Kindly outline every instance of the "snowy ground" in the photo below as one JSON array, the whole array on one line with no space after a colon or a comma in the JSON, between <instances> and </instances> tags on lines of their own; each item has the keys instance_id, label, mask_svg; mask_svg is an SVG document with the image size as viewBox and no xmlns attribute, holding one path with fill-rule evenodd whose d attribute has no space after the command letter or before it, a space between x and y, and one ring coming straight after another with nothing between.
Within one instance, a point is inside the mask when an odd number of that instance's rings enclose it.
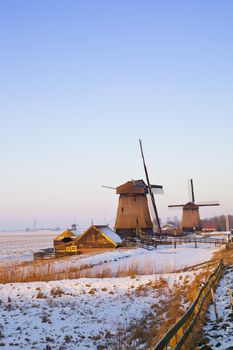
<instances>
[{"instance_id":1,"label":"snowy ground","mask_svg":"<svg viewBox=\"0 0 233 350\"><path fill-rule=\"evenodd\" d=\"M176 249L172 246L158 246L158 248L150 251L141 248L135 249L123 250L119 249L115 251L102 253L87 257L83 256L80 260L80 256L70 258L69 260L62 260L54 262L58 268L63 269L65 265L71 267L94 266L95 270L99 272L104 269L111 270L113 275L118 271L127 267L132 267L136 270L138 274L142 274L165 273L174 271L182 268L200 263L211 259L212 253L218 249L214 245L206 244L199 244L197 250L193 244L184 244L182 245L177 245Z\"/></svg>"},{"instance_id":2,"label":"snowy ground","mask_svg":"<svg viewBox=\"0 0 233 350\"><path fill-rule=\"evenodd\" d=\"M212 303L208 310L206 322L203 329L203 338L205 343L211 347L208 349L216 349L233 350L233 310L230 304L230 297L228 287L233 293L233 265L232 267L227 268L215 292L215 299L219 321L216 321L216 317Z\"/></svg>"},{"instance_id":3,"label":"snowy ground","mask_svg":"<svg viewBox=\"0 0 233 350\"><path fill-rule=\"evenodd\" d=\"M116 343L123 342L123 334L127 333L128 327L137 327L137 322L146 322L150 319L163 319L166 315L157 314L160 307L166 302L174 289L174 285L187 285L194 276L189 272L177 274L166 272L209 260L216 248L212 245L206 244L199 245L197 250L192 243L185 245L177 245L176 249L172 246L160 246L152 251L141 249L121 249L89 256L75 256L69 259L53 260L57 268L90 266L94 269L111 269L113 276L118 270L128 266L134 266L139 273L136 278L125 277L117 278L82 278L75 280L68 280L45 282L20 283L0 285L0 345L2 349L44 350L103 349L116 349ZM0 232L0 262L31 259L33 251L51 246L57 232L38 232L6 234ZM162 289L157 287L161 283L161 275L164 283ZM135 345L134 349L140 349L139 345Z\"/></svg>"},{"instance_id":4,"label":"snowy ground","mask_svg":"<svg viewBox=\"0 0 233 350\"><path fill-rule=\"evenodd\" d=\"M2 261L7 262L5 261L26 260L31 260L34 252L44 248L53 247L53 240L59 233L55 231L50 231L42 230L40 231L28 232L24 231L0 232L0 262Z\"/></svg>"},{"instance_id":5,"label":"snowy ground","mask_svg":"<svg viewBox=\"0 0 233 350\"><path fill-rule=\"evenodd\" d=\"M125 333L128 327L134 325L142 319L151 317L156 318L156 307L169 299L169 293L174 287L174 283L180 286L188 283L194 278L187 273L162 275L166 281L162 289L157 288L161 282L160 276L156 275L138 277L133 279L129 277L125 278L89 279L67 280L51 282L41 282L0 285L0 347L6 350L13 349L36 350L63 349L70 350L77 349L81 350L88 349L117 349L117 341L121 341L121 334Z\"/></svg>"}]
</instances>

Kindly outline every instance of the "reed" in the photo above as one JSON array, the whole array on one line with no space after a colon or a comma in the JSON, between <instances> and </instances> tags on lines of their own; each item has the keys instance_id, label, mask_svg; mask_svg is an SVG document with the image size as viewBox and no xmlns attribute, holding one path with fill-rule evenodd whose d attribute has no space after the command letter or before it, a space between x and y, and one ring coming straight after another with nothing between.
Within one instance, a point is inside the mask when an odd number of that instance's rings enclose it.
<instances>
[{"instance_id":1,"label":"reed","mask_svg":"<svg viewBox=\"0 0 233 350\"><path fill-rule=\"evenodd\" d=\"M68 261L60 266L56 260L37 261L16 263L4 263L0 265L0 283L4 284L9 283L25 282L46 281L83 278L83 277L90 278L124 277L133 277L141 274L146 275L157 273L164 273L171 272L174 268L167 264L158 266L154 266L154 263L149 259L142 265L135 260L129 263L121 264L115 266L108 264L104 264L100 266L86 265L76 266L70 265Z\"/></svg>"}]
</instances>

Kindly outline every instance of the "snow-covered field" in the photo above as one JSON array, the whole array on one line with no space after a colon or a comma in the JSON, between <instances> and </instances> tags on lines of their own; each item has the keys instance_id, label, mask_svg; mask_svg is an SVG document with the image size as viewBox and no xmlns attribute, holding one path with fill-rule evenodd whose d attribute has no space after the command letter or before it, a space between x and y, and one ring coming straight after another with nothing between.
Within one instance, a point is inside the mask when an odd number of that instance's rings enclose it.
<instances>
[{"instance_id":1,"label":"snow-covered field","mask_svg":"<svg viewBox=\"0 0 233 350\"><path fill-rule=\"evenodd\" d=\"M174 287L174 283L179 286L189 283L194 278L187 273L173 274L163 275L163 286L162 290L157 287L162 283L159 275L143 276L135 278L119 278L64 280L63 281L24 283L0 285L1 312L0 325L0 344L2 349L22 349L27 350L36 349L40 350L59 349L71 350L76 349L117 349L117 341L124 342L121 338L127 331L128 327L136 327L137 323L144 318L144 325L148 321L156 318L158 308L169 299L169 294ZM167 315L160 315L161 320ZM134 349L141 349L136 345Z\"/></svg>"},{"instance_id":2,"label":"snow-covered field","mask_svg":"<svg viewBox=\"0 0 233 350\"><path fill-rule=\"evenodd\" d=\"M167 273L175 270L209 260L216 249L214 245L202 244L196 249L193 243L175 246L160 246L156 249L149 251L142 249L121 249L93 255L74 256L70 258L50 260L55 264L57 269L72 267L82 268L86 266L97 272L101 269L109 269L112 274L113 278L81 278L74 280L66 280L46 282L19 283L0 285L0 345L2 349L48 350L117 349L116 344L123 344L122 349L126 348L126 342L124 335L132 336L133 330L146 326L147 322L157 319L161 322L167 316L160 313L164 304L168 303L175 286L188 285L194 276L191 272L175 273ZM0 262L9 262L19 260L30 260L34 251L52 246L53 239L57 233L48 231L25 233L0 233ZM137 277L114 277L119 270L133 266L137 272ZM144 349L136 341L130 345L135 349Z\"/></svg>"},{"instance_id":3,"label":"snow-covered field","mask_svg":"<svg viewBox=\"0 0 233 350\"><path fill-rule=\"evenodd\" d=\"M141 248L128 250L118 250L110 252L100 253L96 255L81 258L79 257L73 257L67 261L61 260L56 262L57 266L62 269L64 265L72 267L94 266L95 270L99 272L104 269L107 269L111 271L113 275L117 273L117 271L123 270L126 266L134 268L138 274L148 274L170 272L189 266L204 262L211 259L213 252L220 248L217 248L212 244L200 244L196 250L193 244L184 244L182 245L177 245L176 249L172 246L158 246L158 248L151 251L146 250Z\"/></svg>"},{"instance_id":4,"label":"snow-covered field","mask_svg":"<svg viewBox=\"0 0 233 350\"><path fill-rule=\"evenodd\" d=\"M206 322L203 329L203 339L206 344L211 347L208 349L229 349L233 350L233 309L230 303L230 299L229 288L233 293L233 265L225 270L224 275L219 284L215 292L215 302L217 307L218 321L216 319L216 315L214 311L214 307L212 303L208 310Z\"/></svg>"},{"instance_id":5,"label":"snow-covered field","mask_svg":"<svg viewBox=\"0 0 233 350\"><path fill-rule=\"evenodd\" d=\"M53 239L57 236L58 232L52 231L41 230L39 231L30 232L22 231L0 232L0 262L2 261L7 262L5 261L24 260L31 260L34 252L38 250L50 247L53 247Z\"/></svg>"}]
</instances>

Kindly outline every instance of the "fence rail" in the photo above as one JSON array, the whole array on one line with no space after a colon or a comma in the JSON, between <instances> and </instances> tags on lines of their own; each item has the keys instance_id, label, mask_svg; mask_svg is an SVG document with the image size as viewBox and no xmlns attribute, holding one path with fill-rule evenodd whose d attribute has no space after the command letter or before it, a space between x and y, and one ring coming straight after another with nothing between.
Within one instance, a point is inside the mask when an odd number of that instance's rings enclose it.
<instances>
[{"instance_id":1,"label":"fence rail","mask_svg":"<svg viewBox=\"0 0 233 350\"><path fill-rule=\"evenodd\" d=\"M181 349L191 332L201 311L205 301L207 298L211 290L217 283L221 275L223 268L223 260L220 260L214 272L210 274L205 285L201 287L196 298L190 307L183 316L179 319L177 323L171 327L168 331L154 348L154 350L164 350L171 349L176 350Z\"/></svg>"},{"instance_id":2,"label":"fence rail","mask_svg":"<svg viewBox=\"0 0 233 350\"><path fill-rule=\"evenodd\" d=\"M174 271L178 273L180 272L183 272L197 270L202 268L206 268L208 269L214 266L218 261L219 263L219 259L214 259L206 261L205 262L189 266L176 270Z\"/></svg>"},{"instance_id":3,"label":"fence rail","mask_svg":"<svg viewBox=\"0 0 233 350\"><path fill-rule=\"evenodd\" d=\"M227 243L227 239L225 238L220 238L202 237L190 237L187 236L183 237L166 237L161 240L156 240L157 244L170 244L195 243L203 243L219 245L225 244Z\"/></svg>"},{"instance_id":4,"label":"fence rail","mask_svg":"<svg viewBox=\"0 0 233 350\"><path fill-rule=\"evenodd\" d=\"M39 250L41 251L35 252L33 254L33 259L36 260L50 258L54 258L55 256L55 250L52 248L48 248L44 249Z\"/></svg>"}]
</instances>

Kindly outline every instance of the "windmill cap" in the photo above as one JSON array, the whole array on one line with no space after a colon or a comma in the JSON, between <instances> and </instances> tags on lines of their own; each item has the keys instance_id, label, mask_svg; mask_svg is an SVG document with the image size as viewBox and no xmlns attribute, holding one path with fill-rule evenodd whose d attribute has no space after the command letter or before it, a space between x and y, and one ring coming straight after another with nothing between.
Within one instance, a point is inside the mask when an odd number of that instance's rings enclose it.
<instances>
[{"instance_id":1,"label":"windmill cap","mask_svg":"<svg viewBox=\"0 0 233 350\"><path fill-rule=\"evenodd\" d=\"M186 210L198 210L199 206L198 208L198 204L197 206L196 204L192 202L188 202L188 203L184 205L183 209Z\"/></svg>"},{"instance_id":2,"label":"windmill cap","mask_svg":"<svg viewBox=\"0 0 233 350\"><path fill-rule=\"evenodd\" d=\"M147 187L147 186L143 180L141 179L139 180L132 180L125 183L121 185L116 188L116 193L119 194L144 194L148 192Z\"/></svg>"}]
</instances>

